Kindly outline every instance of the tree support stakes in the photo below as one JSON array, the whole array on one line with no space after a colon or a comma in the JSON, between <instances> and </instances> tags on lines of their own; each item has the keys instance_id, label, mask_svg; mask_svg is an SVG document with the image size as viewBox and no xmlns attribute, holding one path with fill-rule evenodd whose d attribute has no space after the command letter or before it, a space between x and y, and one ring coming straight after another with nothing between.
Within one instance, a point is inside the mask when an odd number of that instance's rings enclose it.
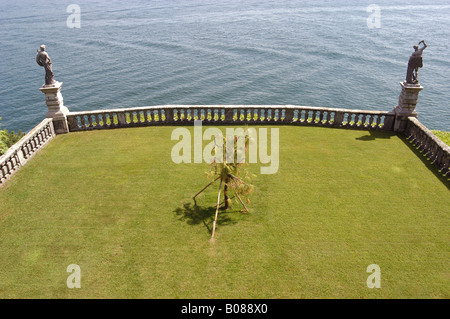
<instances>
[{"instance_id":1,"label":"tree support stakes","mask_svg":"<svg viewBox=\"0 0 450 319\"><path fill-rule=\"evenodd\" d=\"M212 238L214 238L215 230L218 217L218 213L220 202L220 196L222 184L222 180L221 179L219 187L217 203L215 215L215 219L213 225Z\"/></svg>"},{"instance_id":2,"label":"tree support stakes","mask_svg":"<svg viewBox=\"0 0 450 319\"><path fill-rule=\"evenodd\" d=\"M235 194L236 195L243 206L246 212L248 212L248 208L247 208L237 192L234 186L232 186L232 188Z\"/></svg>"},{"instance_id":3,"label":"tree support stakes","mask_svg":"<svg viewBox=\"0 0 450 319\"><path fill-rule=\"evenodd\" d=\"M196 197L197 196L207 188L220 178L220 176L218 177L213 181L211 182L200 191L193 197L194 200Z\"/></svg>"}]
</instances>

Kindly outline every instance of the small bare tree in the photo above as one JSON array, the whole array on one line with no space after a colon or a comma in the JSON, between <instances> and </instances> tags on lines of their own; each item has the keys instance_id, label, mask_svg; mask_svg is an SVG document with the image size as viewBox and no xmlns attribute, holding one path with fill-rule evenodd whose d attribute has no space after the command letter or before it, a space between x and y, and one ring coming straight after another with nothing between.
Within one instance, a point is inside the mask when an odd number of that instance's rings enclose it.
<instances>
[{"instance_id":1,"label":"small bare tree","mask_svg":"<svg viewBox=\"0 0 450 319\"><path fill-rule=\"evenodd\" d=\"M231 207L232 202L229 196L229 190L232 189L243 208L240 212L247 213L249 211L243 199L245 199L246 203L250 204L249 196L253 192L254 188L250 181L255 176L245 169L245 155L248 151L249 139L248 133L241 136L228 137L234 139L234 152L233 157L229 157L223 150L223 146L227 144L227 139L223 136L216 136L215 141L216 146L214 150L215 153L206 177L212 181L203 188L193 198L195 199L201 193L218 180L220 180L216 207L215 218L213 223L212 238L214 238L218 215L221 191L223 185L224 203L225 210ZM244 139L244 150L238 149L239 139ZM217 144L217 139L221 139L223 143L220 145ZM244 152L244 156L242 156L241 152ZM219 150L221 147L221 153Z\"/></svg>"}]
</instances>

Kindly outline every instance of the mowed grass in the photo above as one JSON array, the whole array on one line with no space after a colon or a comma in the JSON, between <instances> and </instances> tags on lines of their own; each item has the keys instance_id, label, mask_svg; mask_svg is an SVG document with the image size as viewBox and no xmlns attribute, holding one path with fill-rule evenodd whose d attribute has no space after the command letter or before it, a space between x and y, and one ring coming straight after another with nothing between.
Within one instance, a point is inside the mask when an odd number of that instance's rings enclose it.
<instances>
[{"instance_id":1,"label":"mowed grass","mask_svg":"<svg viewBox=\"0 0 450 319\"><path fill-rule=\"evenodd\" d=\"M432 134L433 132L439 139L445 143L445 144L450 146L450 132L446 131L444 131L432 130Z\"/></svg>"},{"instance_id":2,"label":"mowed grass","mask_svg":"<svg viewBox=\"0 0 450 319\"><path fill-rule=\"evenodd\" d=\"M178 141L171 141L172 127L153 127L72 133L58 136L40 152L0 190L0 298L450 298L449 250L449 227L450 201L449 184L432 166L405 141L394 135L353 130L282 126L280 130L280 168L275 175L260 175L260 164L251 164L247 167L257 175L250 213L246 215L239 213L240 205L233 203L234 210L220 213L215 241L209 241L218 184L211 187L197 199L197 208L191 198L208 182L205 176L208 164L174 164L171 159L171 149ZM375 263L381 267L381 289L368 289L366 267ZM70 263L81 266L81 289L69 289L66 284Z\"/></svg>"}]
</instances>

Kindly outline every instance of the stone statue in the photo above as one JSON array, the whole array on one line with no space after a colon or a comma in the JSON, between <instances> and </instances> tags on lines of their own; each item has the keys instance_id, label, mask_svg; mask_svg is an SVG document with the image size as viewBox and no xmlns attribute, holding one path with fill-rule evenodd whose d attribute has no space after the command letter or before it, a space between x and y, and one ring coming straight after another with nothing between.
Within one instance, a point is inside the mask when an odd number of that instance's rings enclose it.
<instances>
[{"instance_id":1,"label":"stone statue","mask_svg":"<svg viewBox=\"0 0 450 319\"><path fill-rule=\"evenodd\" d=\"M417 84L419 83L418 78L418 69L422 67L423 67L422 55L423 51L427 46L423 39L418 44L413 46L414 50L415 50L412 54L409 59L406 78L406 83L411 84ZM419 45L423 42L423 47L419 49Z\"/></svg>"},{"instance_id":2,"label":"stone statue","mask_svg":"<svg viewBox=\"0 0 450 319\"><path fill-rule=\"evenodd\" d=\"M40 52L38 49L36 59L37 64L43 67L44 67L46 73L45 78L45 86L47 86L55 84L57 82L53 79L54 75L52 71L52 63L46 51L45 52L46 48L45 44L40 46Z\"/></svg>"}]
</instances>

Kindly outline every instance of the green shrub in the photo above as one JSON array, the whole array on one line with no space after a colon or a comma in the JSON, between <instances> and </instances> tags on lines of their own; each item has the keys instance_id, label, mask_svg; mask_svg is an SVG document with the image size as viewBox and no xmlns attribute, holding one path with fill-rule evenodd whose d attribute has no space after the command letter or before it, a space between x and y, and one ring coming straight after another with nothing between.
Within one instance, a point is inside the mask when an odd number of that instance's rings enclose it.
<instances>
[{"instance_id":1,"label":"green shrub","mask_svg":"<svg viewBox=\"0 0 450 319\"><path fill-rule=\"evenodd\" d=\"M7 136L3 130L1 130L0 133L0 155L4 154L8 148L6 143L7 137Z\"/></svg>"},{"instance_id":2,"label":"green shrub","mask_svg":"<svg viewBox=\"0 0 450 319\"><path fill-rule=\"evenodd\" d=\"M3 155L8 149L22 138L25 135L20 129L17 134L13 131L9 132L8 130L4 129L0 131L0 155ZM1 127L1 122L0 124L0 129ZM0 119L1 121L1 116Z\"/></svg>"}]
</instances>

